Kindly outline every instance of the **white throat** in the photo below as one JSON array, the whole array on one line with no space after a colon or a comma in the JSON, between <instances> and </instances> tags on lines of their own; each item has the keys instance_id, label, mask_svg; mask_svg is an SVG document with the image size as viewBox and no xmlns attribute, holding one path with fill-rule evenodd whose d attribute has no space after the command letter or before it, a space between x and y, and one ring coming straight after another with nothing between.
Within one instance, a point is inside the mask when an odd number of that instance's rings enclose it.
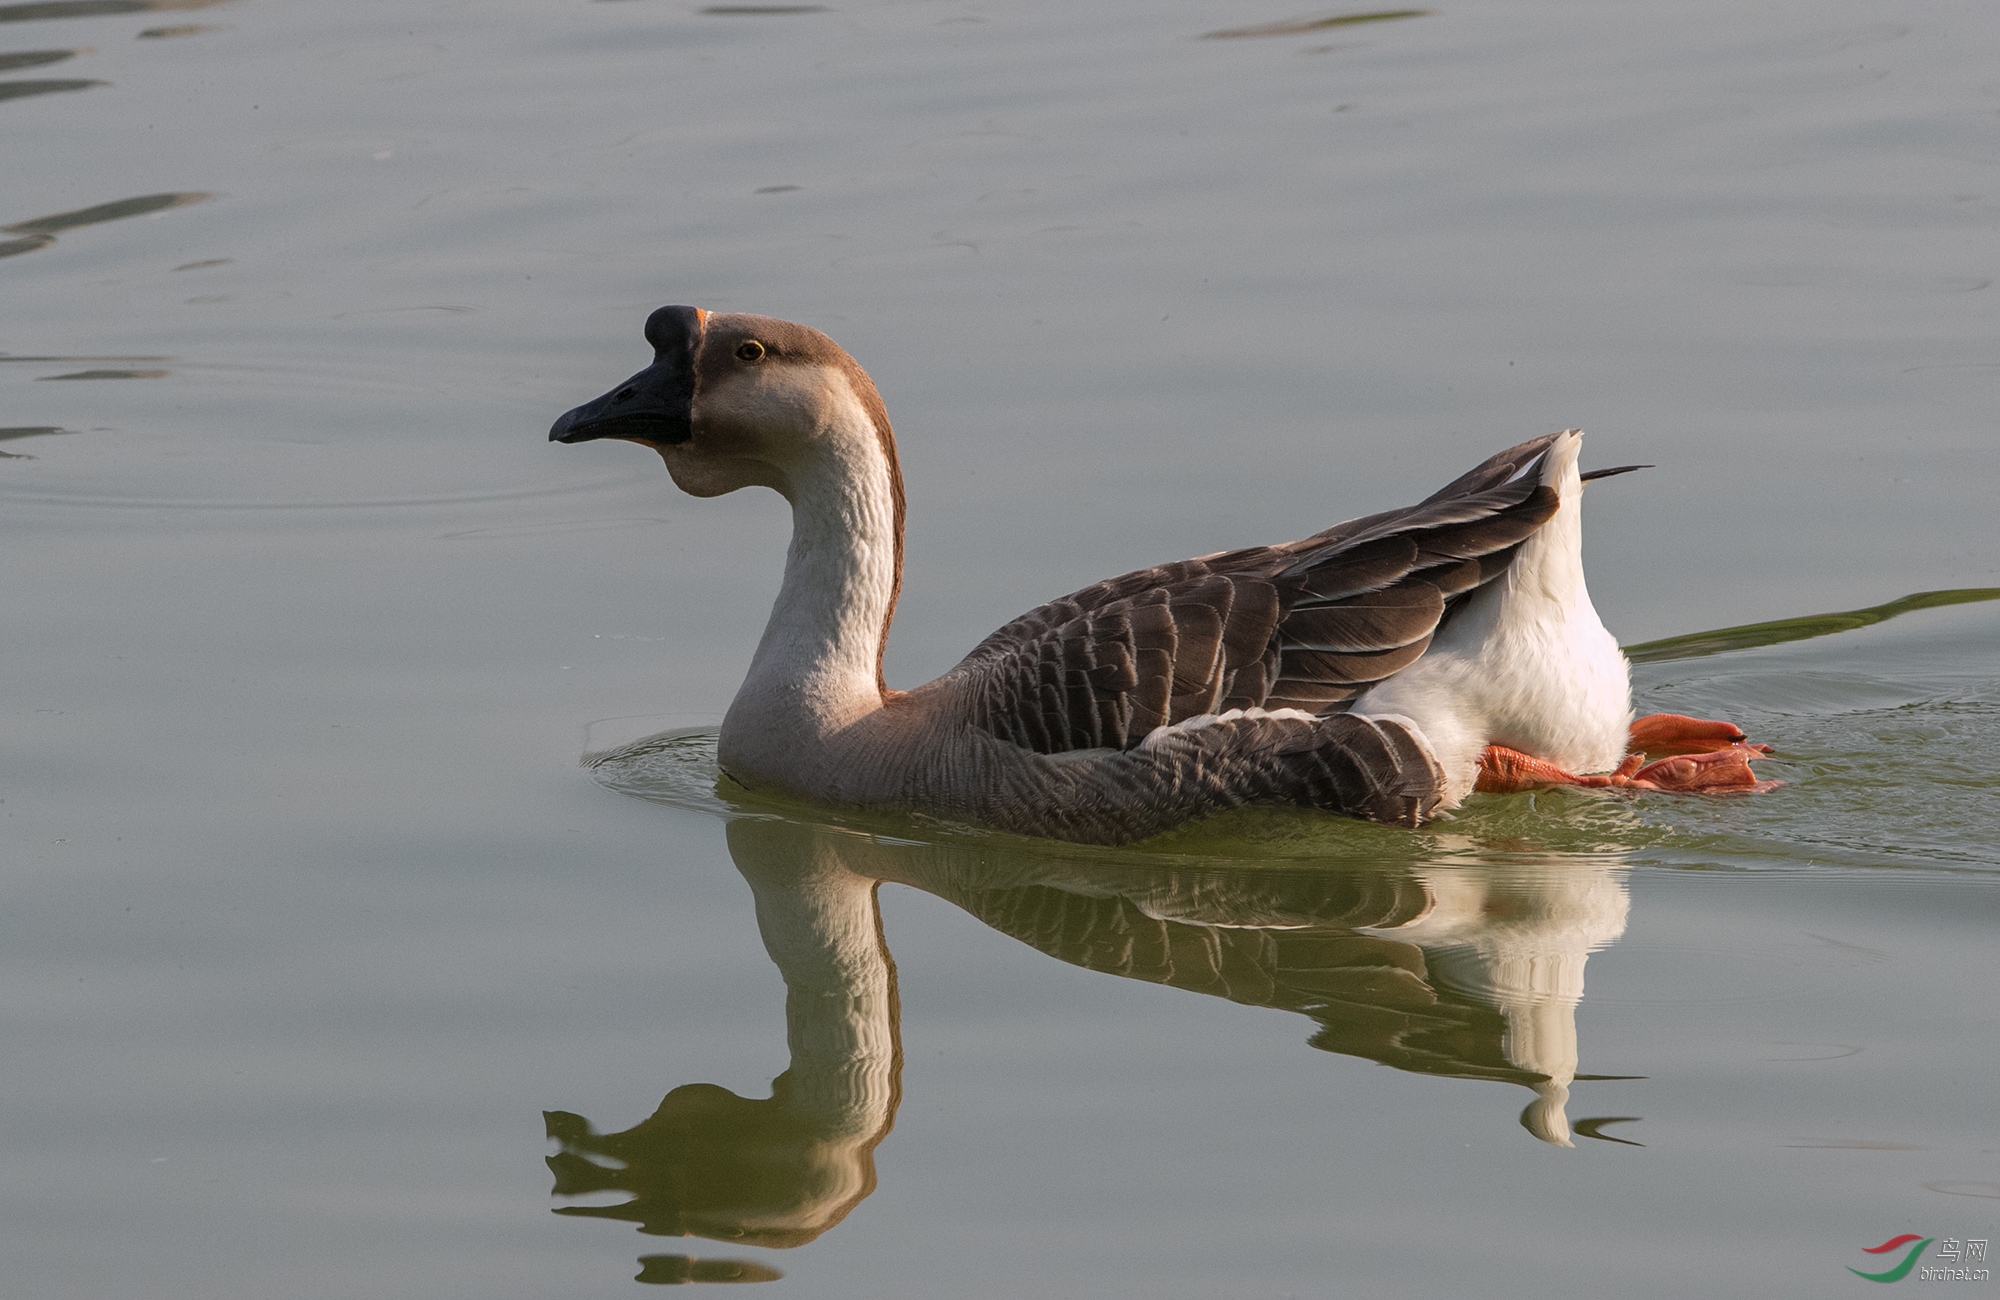
<instances>
[{"instance_id":1,"label":"white throat","mask_svg":"<svg viewBox=\"0 0 2000 1300\"><path fill-rule=\"evenodd\" d=\"M819 746L830 735L882 706L878 663L896 591L898 532L894 470L860 402L850 399L834 406L834 417L843 425L816 438L806 456L787 469L785 493L793 508L793 531L781 589L746 677L725 718L720 741L722 765L739 779L787 780L820 755Z\"/></svg>"}]
</instances>

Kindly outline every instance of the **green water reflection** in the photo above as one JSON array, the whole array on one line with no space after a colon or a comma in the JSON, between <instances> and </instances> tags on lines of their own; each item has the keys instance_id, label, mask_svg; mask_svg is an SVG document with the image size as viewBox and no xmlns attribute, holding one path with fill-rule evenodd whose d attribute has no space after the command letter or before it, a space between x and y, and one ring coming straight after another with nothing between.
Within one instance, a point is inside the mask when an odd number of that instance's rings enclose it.
<instances>
[{"instance_id":1,"label":"green water reflection","mask_svg":"<svg viewBox=\"0 0 2000 1300\"><path fill-rule=\"evenodd\" d=\"M0 101L46 94L80 90L108 84L100 80L86 79L25 79L0 82Z\"/></svg>"},{"instance_id":2,"label":"green water reflection","mask_svg":"<svg viewBox=\"0 0 2000 1300\"><path fill-rule=\"evenodd\" d=\"M0 72L8 72L60 62L75 56L79 51L71 49L50 49L48 50L10 51L0 52Z\"/></svg>"},{"instance_id":3,"label":"green water reflection","mask_svg":"<svg viewBox=\"0 0 2000 1300\"><path fill-rule=\"evenodd\" d=\"M158 11L203 9L231 2L229 0L41 0L34 2L0 5L0 23L75 19Z\"/></svg>"},{"instance_id":4,"label":"green water reflection","mask_svg":"<svg viewBox=\"0 0 2000 1300\"><path fill-rule=\"evenodd\" d=\"M1625 648L1627 657L1632 663L1648 663L1708 656L1729 651L1786 643L1851 631L1919 610L2000 599L2000 588L1975 588L1919 592L1869 608L1782 619L1666 638Z\"/></svg>"},{"instance_id":5,"label":"green water reflection","mask_svg":"<svg viewBox=\"0 0 2000 1300\"><path fill-rule=\"evenodd\" d=\"M130 198L17 222L0 227L0 232L19 237L11 240L0 240L0 258L38 250L52 243L60 232L95 224L150 214L205 201L214 195L204 192L167 192Z\"/></svg>"},{"instance_id":6,"label":"green water reflection","mask_svg":"<svg viewBox=\"0 0 2000 1300\"><path fill-rule=\"evenodd\" d=\"M1427 16L1433 11L1422 9L1395 10L1366 12L1279 21L1252 26L1216 30L1205 33L1202 39L1229 39L1288 36L1363 24Z\"/></svg>"}]
</instances>

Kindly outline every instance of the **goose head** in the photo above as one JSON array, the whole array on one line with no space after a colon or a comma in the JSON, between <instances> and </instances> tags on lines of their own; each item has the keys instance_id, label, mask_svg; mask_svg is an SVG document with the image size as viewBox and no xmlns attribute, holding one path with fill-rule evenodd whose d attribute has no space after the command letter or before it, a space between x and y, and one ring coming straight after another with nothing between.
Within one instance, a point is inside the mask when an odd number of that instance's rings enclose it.
<instances>
[{"instance_id":1,"label":"goose head","mask_svg":"<svg viewBox=\"0 0 2000 1300\"><path fill-rule=\"evenodd\" d=\"M829 337L809 327L764 316L708 312L689 306L664 306L646 321L645 336L654 351L654 363L611 391L562 415L551 428L550 440L565 443L611 438L636 442L658 451L677 487L696 497L712 497L750 486L769 486L791 499L813 478L885 459L895 466L893 438L879 394L862 368Z\"/></svg>"}]
</instances>

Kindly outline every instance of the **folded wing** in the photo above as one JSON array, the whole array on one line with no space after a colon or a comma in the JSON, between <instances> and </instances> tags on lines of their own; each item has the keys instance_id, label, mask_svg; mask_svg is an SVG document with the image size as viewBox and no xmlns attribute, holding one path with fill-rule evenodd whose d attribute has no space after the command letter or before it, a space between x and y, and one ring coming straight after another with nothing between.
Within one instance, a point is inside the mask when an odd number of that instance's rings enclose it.
<instances>
[{"instance_id":1,"label":"folded wing","mask_svg":"<svg viewBox=\"0 0 2000 1300\"><path fill-rule=\"evenodd\" d=\"M1135 747L1156 728L1235 708L1296 709L1317 715L1340 712L1356 694L1416 661L1468 594L1505 573L1519 546L1556 512L1557 494L1537 481L1540 461L1557 434L1520 444L1491 458L1416 506L1350 521L1298 542L1225 553L1127 573L1032 610L994 632L943 679L969 703L972 725L1031 751L1045 754Z\"/></svg>"}]
</instances>

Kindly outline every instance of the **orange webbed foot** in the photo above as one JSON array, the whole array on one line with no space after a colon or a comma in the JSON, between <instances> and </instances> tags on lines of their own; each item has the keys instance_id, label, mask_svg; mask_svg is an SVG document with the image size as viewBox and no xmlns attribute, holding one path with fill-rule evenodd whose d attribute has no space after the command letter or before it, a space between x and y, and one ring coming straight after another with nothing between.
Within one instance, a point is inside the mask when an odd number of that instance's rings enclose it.
<instances>
[{"instance_id":1,"label":"orange webbed foot","mask_svg":"<svg viewBox=\"0 0 2000 1300\"><path fill-rule=\"evenodd\" d=\"M1489 793L1511 793L1562 785L1601 788L1623 783L1641 768L1643 756L1630 754L1615 773L1603 775L1577 775L1539 758L1503 746L1489 745L1482 754L1474 790Z\"/></svg>"},{"instance_id":2,"label":"orange webbed foot","mask_svg":"<svg viewBox=\"0 0 2000 1300\"><path fill-rule=\"evenodd\" d=\"M1739 745L1709 753L1677 755L1660 759L1637 769L1622 783L1632 788L1681 793L1756 793L1779 787L1782 781L1760 779L1751 768L1751 762L1762 755L1757 747Z\"/></svg>"},{"instance_id":3,"label":"orange webbed foot","mask_svg":"<svg viewBox=\"0 0 2000 1300\"><path fill-rule=\"evenodd\" d=\"M1739 747L1761 753L1770 753L1770 746L1749 742L1741 729L1734 724L1724 721L1699 719L1680 714L1658 713L1635 720L1630 727L1630 749L1652 756L1661 756L1715 752L1728 747Z\"/></svg>"},{"instance_id":4,"label":"orange webbed foot","mask_svg":"<svg viewBox=\"0 0 2000 1300\"><path fill-rule=\"evenodd\" d=\"M1605 774L1577 775L1546 761L1502 746L1488 746L1482 754L1474 790L1486 793L1512 793L1563 785L1585 788L1612 788L1666 792L1711 794L1764 792L1782 785L1782 781L1760 779L1749 765L1769 748L1745 743L1705 753L1673 755L1647 763L1643 754L1630 753L1615 771Z\"/></svg>"}]
</instances>

